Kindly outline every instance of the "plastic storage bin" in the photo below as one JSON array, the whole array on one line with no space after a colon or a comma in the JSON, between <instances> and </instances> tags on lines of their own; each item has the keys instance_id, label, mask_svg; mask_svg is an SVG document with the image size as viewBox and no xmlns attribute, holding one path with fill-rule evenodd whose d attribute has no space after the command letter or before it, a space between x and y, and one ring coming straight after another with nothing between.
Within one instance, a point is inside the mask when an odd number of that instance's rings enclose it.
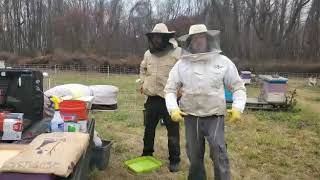
<instances>
[{"instance_id":1,"label":"plastic storage bin","mask_svg":"<svg viewBox=\"0 0 320 180\"><path fill-rule=\"evenodd\" d=\"M92 168L95 167L100 170L105 170L108 166L111 153L112 143L111 141L103 140L102 141L102 145L103 146L99 147L94 146L92 151L92 155L90 163L90 167Z\"/></svg>"},{"instance_id":2,"label":"plastic storage bin","mask_svg":"<svg viewBox=\"0 0 320 180\"><path fill-rule=\"evenodd\" d=\"M130 160L126 161L125 164L130 170L137 174L140 174L150 172L158 169L162 166L162 162L159 160L158 160L151 156L143 156Z\"/></svg>"}]
</instances>

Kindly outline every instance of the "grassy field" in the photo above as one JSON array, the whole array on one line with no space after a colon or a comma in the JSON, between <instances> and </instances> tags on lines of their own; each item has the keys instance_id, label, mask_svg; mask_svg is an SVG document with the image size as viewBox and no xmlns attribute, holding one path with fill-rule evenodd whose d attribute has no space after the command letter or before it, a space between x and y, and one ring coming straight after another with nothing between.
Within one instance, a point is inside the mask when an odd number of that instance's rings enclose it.
<instances>
[{"instance_id":1,"label":"grassy field","mask_svg":"<svg viewBox=\"0 0 320 180\"><path fill-rule=\"evenodd\" d=\"M305 87L303 80L289 80L289 89L298 89L298 104L293 112L280 112L246 111L241 122L234 124L226 123L226 138L228 146L228 150L231 166L232 179L255 179L259 180L280 179L290 180L295 179L320 180L320 88L313 88ZM119 110L115 112L99 113L93 114L97 121L96 129L104 139L113 140L113 145L111 158L108 169L104 171L93 171L90 178L94 180L109 179L117 180L122 179L186 179L188 171L188 161L185 151L184 126L180 128L182 154L181 171L177 173L170 173L167 168L168 162L167 138L165 127L158 126L155 144L155 156L164 162L164 166L159 171L137 176L129 172L124 166L124 161L138 156L142 153L143 143L142 139L144 130L141 110L143 106L144 97L136 92L135 80L138 76L130 75L108 76L101 74L62 73L52 77L52 85L67 83L100 84L108 84L118 86L120 90L119 99ZM207 150L205 162L208 176L211 180L213 176L212 164ZM248 96L256 96L258 91L258 87L248 87Z\"/></svg>"}]
</instances>

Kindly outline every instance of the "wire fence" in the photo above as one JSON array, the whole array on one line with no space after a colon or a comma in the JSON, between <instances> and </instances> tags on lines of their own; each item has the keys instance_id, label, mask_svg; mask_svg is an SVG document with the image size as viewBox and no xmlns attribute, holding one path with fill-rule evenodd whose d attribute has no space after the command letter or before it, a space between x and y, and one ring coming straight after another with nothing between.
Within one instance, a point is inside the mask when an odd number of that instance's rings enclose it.
<instances>
[{"instance_id":1,"label":"wire fence","mask_svg":"<svg viewBox=\"0 0 320 180\"><path fill-rule=\"evenodd\" d=\"M19 69L34 69L52 73L56 74L68 72L72 72L91 73L101 73L109 75L115 74L119 75L126 74L138 74L139 72L139 66L137 66L131 65L133 66L125 65L89 65L71 64L67 65L59 64L54 65L42 64L12 64L7 66L7 67ZM263 74L268 75L277 74L284 77L292 78L296 79L307 78L313 76L319 78L320 78L320 72L318 73L296 72L256 72L256 74Z\"/></svg>"},{"instance_id":2,"label":"wire fence","mask_svg":"<svg viewBox=\"0 0 320 180\"><path fill-rule=\"evenodd\" d=\"M70 65L40 65L42 64L32 65L29 64L25 65L10 65L11 68L24 69L30 69L39 70L43 72L47 72L49 76L44 78L44 90L48 89L55 86L60 85L67 83L72 83L91 84L91 85L103 83L119 86L120 90L118 96L118 106L121 111L137 112L140 118L143 107L143 102L145 101L145 97L139 93L137 85L133 80L138 79L139 67L115 66L108 65L98 66L92 66ZM308 77L313 76L320 78L320 73L303 73L281 72L259 72L258 74L263 74L268 75L277 74L284 77L288 77L290 81L290 79L294 79L293 83L301 83L302 81L306 84Z\"/></svg>"},{"instance_id":3,"label":"wire fence","mask_svg":"<svg viewBox=\"0 0 320 180\"><path fill-rule=\"evenodd\" d=\"M74 64L66 65L58 64L54 65L42 64L10 64L12 65L7 65L7 68L24 69L33 69L42 71L49 72L56 74L67 72L72 72L93 73L91 72L99 73L103 73L108 75L113 74L120 74L118 75L125 74L138 74L139 72L139 66L135 66L115 65L86 65Z\"/></svg>"}]
</instances>

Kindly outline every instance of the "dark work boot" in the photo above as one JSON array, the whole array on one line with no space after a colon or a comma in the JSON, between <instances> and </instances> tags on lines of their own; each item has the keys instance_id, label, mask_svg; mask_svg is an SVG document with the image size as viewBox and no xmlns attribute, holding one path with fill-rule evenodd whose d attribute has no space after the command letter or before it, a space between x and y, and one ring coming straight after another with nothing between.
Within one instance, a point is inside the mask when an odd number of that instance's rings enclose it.
<instances>
[{"instance_id":1,"label":"dark work boot","mask_svg":"<svg viewBox=\"0 0 320 180\"><path fill-rule=\"evenodd\" d=\"M179 162L171 163L170 161L169 168L170 172L178 172L179 170Z\"/></svg>"}]
</instances>

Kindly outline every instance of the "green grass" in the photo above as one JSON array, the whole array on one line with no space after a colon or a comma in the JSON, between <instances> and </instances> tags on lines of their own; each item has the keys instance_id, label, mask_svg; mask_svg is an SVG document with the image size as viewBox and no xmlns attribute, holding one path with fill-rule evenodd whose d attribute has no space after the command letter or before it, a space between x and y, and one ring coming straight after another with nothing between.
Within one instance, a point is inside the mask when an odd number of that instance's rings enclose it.
<instances>
[{"instance_id":1,"label":"green grass","mask_svg":"<svg viewBox=\"0 0 320 180\"><path fill-rule=\"evenodd\" d=\"M243 120L236 124L232 124L226 123L226 139L231 166L231 170L233 179L268 179L320 179L320 103L319 99L320 95L320 87L309 88L304 86L304 80L289 80L289 90L298 89L298 104L293 112L280 112L246 111L243 116ZM117 86L120 90L119 98L119 110L112 112L98 113L92 114L97 121L96 128L102 138L114 141L111 158L108 169L104 171L94 171L91 175L91 179L185 179L187 176L189 163L185 151L184 128L182 125L180 132L181 136L181 156L182 160L181 165L181 171L177 173L170 173L167 168L168 156L166 131L164 127L158 126L155 143L155 156L166 163L159 171L137 176L132 174L125 168L123 162L140 155L143 147L143 116L141 111L143 108L144 97L137 92L137 86L135 83L136 75L115 75L108 77L104 74L63 73L52 77L52 84L74 83L91 84L109 84ZM207 150L205 162L208 177L213 178L213 171ZM258 96L259 92L259 87L255 86L252 87L248 86L247 89L248 96Z\"/></svg>"}]
</instances>

